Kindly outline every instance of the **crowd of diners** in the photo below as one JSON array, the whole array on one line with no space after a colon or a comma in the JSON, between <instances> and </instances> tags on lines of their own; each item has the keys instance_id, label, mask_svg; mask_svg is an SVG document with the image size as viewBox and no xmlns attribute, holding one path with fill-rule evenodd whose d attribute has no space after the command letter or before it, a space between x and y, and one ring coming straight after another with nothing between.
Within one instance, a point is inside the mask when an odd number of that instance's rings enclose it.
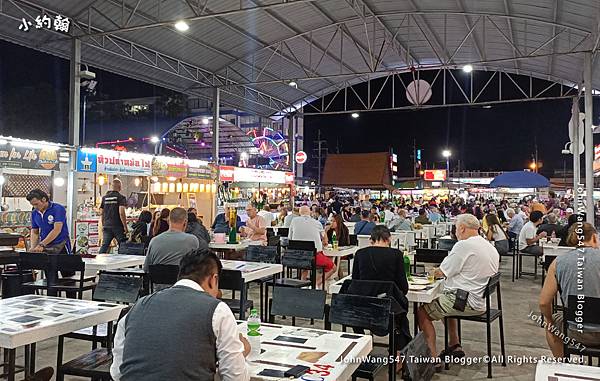
<instances>
[{"instance_id":1,"label":"crowd of diners","mask_svg":"<svg viewBox=\"0 0 600 381\"><path fill-rule=\"evenodd\" d=\"M274 212L267 205L259 211L250 203L246 208L247 222L236 221L236 230L252 241L265 242L267 226L284 226L289 228L289 239L315 242L316 262L325 272L326 281L335 274L336 266L323 252L334 232L341 247L350 244L348 222L355 222L352 233L370 236L370 246L357 250L351 272L353 280L389 281L396 285L398 302L408 305L404 297L409 288L402 252L390 246L392 231L418 229L420 225L448 221L453 225L448 254L439 267L433 270L436 278L444 279L443 291L436 300L418 307L417 321L432 354L440 358L465 357L455 320L448 319L449 346L440 350L436 342L436 328L433 323L446 317L480 315L485 312L484 291L489 279L499 272L500 258L515 246L518 251L541 256L544 250L540 243L550 238L560 239L560 245L574 247L571 252L557 257L550 267L540 297L540 309L547 325L547 342L554 356L563 356L562 337L562 314L554 312L553 301L558 294L565 309L575 307L567 305L567 296L582 293L587 297L600 297L600 259L598 234L594 227L584 221L584 216L574 214L570 204L551 193L546 201L531 198L512 202L505 200L451 198L447 200L373 200L360 202L356 199L343 201L334 195L328 200L300 202L290 210L281 204ZM130 233L124 226L118 179L102 202L104 228L121 225L122 231L108 232L115 237L126 234L132 239L148 243L144 269L153 264L179 264L179 280L174 286L141 298L118 324L114 346L111 373L114 380L164 379L192 380L211 379L217 372L223 380L250 380L246 359L251 345L237 330L235 317L227 305L220 300L219 277L222 267L220 259L209 249L210 235L193 209L174 208L156 213L143 212ZM34 227L32 237L32 251L41 251L50 244L48 233L42 234L38 215L57 206L50 202L47 195L33 192L28 198L33 206ZM600 346L600 328L587 326L581 331L570 331L566 334L586 346ZM412 339L406 315L399 315L396 343L398 352ZM210 228L214 233L227 232L230 226L228 210L217 216ZM436 371L443 371L443 363L436 363ZM585 263L583 270L577 266L582 259ZM397 370L401 371L402 363L397 363Z\"/></svg>"}]
</instances>

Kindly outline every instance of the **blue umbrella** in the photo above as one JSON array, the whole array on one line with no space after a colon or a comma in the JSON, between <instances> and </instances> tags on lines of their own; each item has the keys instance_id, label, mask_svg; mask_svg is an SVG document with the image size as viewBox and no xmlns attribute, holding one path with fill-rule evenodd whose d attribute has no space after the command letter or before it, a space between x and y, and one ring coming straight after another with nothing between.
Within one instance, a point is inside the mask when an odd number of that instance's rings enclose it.
<instances>
[{"instance_id":1,"label":"blue umbrella","mask_svg":"<svg viewBox=\"0 0 600 381\"><path fill-rule=\"evenodd\" d=\"M514 171L510 172L506 172L494 178L491 182L489 186L493 188L503 187L508 188L544 188L550 186L550 181L545 177L535 172L521 171Z\"/></svg>"}]
</instances>

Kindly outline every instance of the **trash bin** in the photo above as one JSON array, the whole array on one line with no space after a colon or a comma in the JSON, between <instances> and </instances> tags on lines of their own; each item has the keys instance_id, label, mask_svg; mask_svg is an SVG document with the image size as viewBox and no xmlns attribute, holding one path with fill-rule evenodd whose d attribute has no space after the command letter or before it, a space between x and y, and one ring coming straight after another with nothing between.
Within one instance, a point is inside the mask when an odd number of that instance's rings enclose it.
<instances>
[{"instance_id":1,"label":"trash bin","mask_svg":"<svg viewBox=\"0 0 600 381\"><path fill-rule=\"evenodd\" d=\"M20 284L27 282L33 282L33 275L32 271L24 271L22 274L17 271L8 271L1 274L2 281L2 299L28 294L33 294L33 291L28 292L24 292Z\"/></svg>"}]
</instances>

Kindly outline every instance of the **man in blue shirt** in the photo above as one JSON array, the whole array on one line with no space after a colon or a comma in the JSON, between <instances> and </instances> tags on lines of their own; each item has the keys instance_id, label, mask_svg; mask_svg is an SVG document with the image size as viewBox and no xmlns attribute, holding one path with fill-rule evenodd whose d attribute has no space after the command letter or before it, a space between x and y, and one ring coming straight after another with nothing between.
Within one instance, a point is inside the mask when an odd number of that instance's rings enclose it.
<instances>
[{"instance_id":1,"label":"man in blue shirt","mask_svg":"<svg viewBox=\"0 0 600 381\"><path fill-rule=\"evenodd\" d=\"M354 235L370 235L372 230L376 226L377 225L370 220L370 210L362 210L361 215L361 221L357 222L354 227Z\"/></svg>"},{"instance_id":2,"label":"man in blue shirt","mask_svg":"<svg viewBox=\"0 0 600 381\"><path fill-rule=\"evenodd\" d=\"M56 254L71 254L71 247L66 218L66 210L62 205L51 202L47 193L39 189L34 189L26 197L33 207L31 218L32 225L31 238L31 252L46 252Z\"/></svg>"}]
</instances>

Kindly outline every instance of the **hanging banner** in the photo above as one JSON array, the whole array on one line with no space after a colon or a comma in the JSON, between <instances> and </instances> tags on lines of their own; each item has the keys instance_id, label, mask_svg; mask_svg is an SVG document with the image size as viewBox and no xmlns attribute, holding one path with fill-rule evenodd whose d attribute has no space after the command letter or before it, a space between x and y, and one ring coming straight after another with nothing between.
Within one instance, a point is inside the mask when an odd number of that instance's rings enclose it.
<instances>
[{"instance_id":1,"label":"hanging banner","mask_svg":"<svg viewBox=\"0 0 600 381\"><path fill-rule=\"evenodd\" d=\"M58 149L43 149L37 148L19 147L7 144L0 145L0 167L9 168L37 169L54 170L59 170Z\"/></svg>"},{"instance_id":2,"label":"hanging banner","mask_svg":"<svg viewBox=\"0 0 600 381\"><path fill-rule=\"evenodd\" d=\"M151 175L152 169L152 156L143 154L104 150L98 150L96 154L97 158L97 173L107 173L129 175L136 175L147 176Z\"/></svg>"}]
</instances>

